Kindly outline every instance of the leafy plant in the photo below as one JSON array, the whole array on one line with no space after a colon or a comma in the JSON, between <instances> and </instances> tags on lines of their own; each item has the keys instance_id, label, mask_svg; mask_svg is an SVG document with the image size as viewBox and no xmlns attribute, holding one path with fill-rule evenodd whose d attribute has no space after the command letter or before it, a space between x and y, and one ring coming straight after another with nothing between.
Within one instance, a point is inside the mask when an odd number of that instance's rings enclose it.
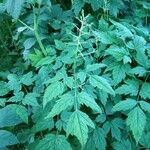
<instances>
[{"instance_id":1,"label":"leafy plant","mask_svg":"<svg viewBox=\"0 0 150 150\"><path fill-rule=\"evenodd\" d=\"M115 149L113 150L128 149L132 150L141 149L149 149L150 130L149 126L150 122L150 104L149 100L150 84L150 49L149 26L150 4L148 0L140 1L133 1L122 0L118 2L114 0L74 0L70 1L46 0L7 0L5 1L0 1L0 18L4 23L0 29L1 59L2 68L0 74L0 149L58 150L62 149L69 150L97 150Z\"/></svg>"}]
</instances>

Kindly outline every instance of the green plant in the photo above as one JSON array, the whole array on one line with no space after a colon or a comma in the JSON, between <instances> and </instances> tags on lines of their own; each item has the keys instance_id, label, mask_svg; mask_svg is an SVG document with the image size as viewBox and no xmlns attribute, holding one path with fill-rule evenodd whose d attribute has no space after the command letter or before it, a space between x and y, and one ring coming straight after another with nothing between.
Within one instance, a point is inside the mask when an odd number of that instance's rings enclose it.
<instances>
[{"instance_id":1,"label":"green plant","mask_svg":"<svg viewBox=\"0 0 150 150\"><path fill-rule=\"evenodd\" d=\"M74 149L81 150L99 150L112 149L116 150L125 149L135 150L142 149L150 149L150 130L149 126L150 120L150 105L149 101L150 97L150 48L149 27L150 3L147 1L122 0L118 2L115 0L74 0L70 1L48 0L7 0L0 3L0 11L2 19L7 21L7 26L4 25L0 33L1 50L6 49L7 52L2 51L2 59L0 60L4 65L0 74L0 149L59 150L70 150ZM5 59L12 63L9 67L4 64ZM7 53L12 53L8 58ZM13 48L9 47L13 43ZM3 41L7 41L8 45Z\"/></svg>"}]
</instances>

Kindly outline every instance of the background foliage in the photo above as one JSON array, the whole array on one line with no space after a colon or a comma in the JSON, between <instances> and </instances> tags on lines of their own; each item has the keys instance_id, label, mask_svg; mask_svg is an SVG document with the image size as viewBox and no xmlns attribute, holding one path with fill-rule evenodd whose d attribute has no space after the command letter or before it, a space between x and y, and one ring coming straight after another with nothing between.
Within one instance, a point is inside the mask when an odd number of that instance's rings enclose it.
<instances>
[{"instance_id":1,"label":"background foliage","mask_svg":"<svg viewBox=\"0 0 150 150\"><path fill-rule=\"evenodd\" d=\"M150 75L150 4L149 0L64 0L0 0L0 7L0 86L0 150L14 149L43 150L105 150L109 149L120 150L127 150L150 149Z\"/></svg>"}]
</instances>

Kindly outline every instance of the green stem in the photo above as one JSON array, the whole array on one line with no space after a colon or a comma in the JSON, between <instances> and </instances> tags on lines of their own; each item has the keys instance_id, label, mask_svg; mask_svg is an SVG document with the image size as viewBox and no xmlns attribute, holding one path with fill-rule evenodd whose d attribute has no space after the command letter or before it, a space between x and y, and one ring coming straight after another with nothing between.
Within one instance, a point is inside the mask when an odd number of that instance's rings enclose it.
<instances>
[{"instance_id":1,"label":"green stem","mask_svg":"<svg viewBox=\"0 0 150 150\"><path fill-rule=\"evenodd\" d=\"M44 55L45 56L47 56L47 53L42 42L40 37L38 33L38 26L36 14L34 12L34 30L35 36L40 47L42 52Z\"/></svg>"},{"instance_id":2,"label":"green stem","mask_svg":"<svg viewBox=\"0 0 150 150\"><path fill-rule=\"evenodd\" d=\"M74 64L73 69L74 67L74 73L75 87L75 100L74 104L75 110L78 110L78 99L77 101L78 95L78 89L77 78L76 74L77 62L77 56L78 58L77 54L80 50L79 49L80 44L80 40L82 33L82 31L84 26L83 19L81 22L81 26L79 30L79 35L77 37L77 45L74 55L75 56L74 59Z\"/></svg>"}]
</instances>

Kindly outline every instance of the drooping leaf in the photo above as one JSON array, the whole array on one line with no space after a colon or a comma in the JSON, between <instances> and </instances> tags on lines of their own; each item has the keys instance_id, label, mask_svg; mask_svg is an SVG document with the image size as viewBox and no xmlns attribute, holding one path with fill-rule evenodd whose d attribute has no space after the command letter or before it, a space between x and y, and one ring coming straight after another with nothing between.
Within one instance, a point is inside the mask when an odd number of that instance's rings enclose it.
<instances>
[{"instance_id":1,"label":"drooping leaf","mask_svg":"<svg viewBox=\"0 0 150 150\"><path fill-rule=\"evenodd\" d=\"M149 98L150 98L150 93L149 95L150 89L150 83L147 82L143 84L141 89L140 92L140 96L144 98L144 99Z\"/></svg>"},{"instance_id":2,"label":"drooping leaf","mask_svg":"<svg viewBox=\"0 0 150 150\"><path fill-rule=\"evenodd\" d=\"M136 141L136 143L138 143L141 137L145 127L146 123L146 116L144 112L137 106L137 108L136 106L133 110L132 109L128 115L127 121L127 125L131 127L130 128Z\"/></svg>"},{"instance_id":3,"label":"drooping leaf","mask_svg":"<svg viewBox=\"0 0 150 150\"><path fill-rule=\"evenodd\" d=\"M139 102L141 107L144 111L146 111L150 113L150 103L149 103L145 101L141 101Z\"/></svg>"},{"instance_id":4,"label":"drooping leaf","mask_svg":"<svg viewBox=\"0 0 150 150\"><path fill-rule=\"evenodd\" d=\"M64 135L56 135L52 134L48 134L44 137L46 138L44 138L38 142L34 149L35 150L72 150L72 149L69 143L66 139Z\"/></svg>"},{"instance_id":5,"label":"drooping leaf","mask_svg":"<svg viewBox=\"0 0 150 150\"><path fill-rule=\"evenodd\" d=\"M51 84L46 88L44 95L43 102L43 106L45 107L47 103L51 101L52 99L57 97L58 96L63 93L64 87L63 83L61 82L55 82Z\"/></svg>"},{"instance_id":6,"label":"drooping leaf","mask_svg":"<svg viewBox=\"0 0 150 150\"><path fill-rule=\"evenodd\" d=\"M126 94L124 95L130 94L132 96L137 96L137 95L139 88L140 82L138 80L130 79L132 80L129 79L127 80L125 80L125 84L123 84L119 87L117 88L115 92L117 93L115 94Z\"/></svg>"},{"instance_id":7,"label":"drooping leaf","mask_svg":"<svg viewBox=\"0 0 150 150\"><path fill-rule=\"evenodd\" d=\"M104 64L99 63L99 65L97 62L96 64L88 65L87 64L86 70L87 72L94 71L101 68L106 67L106 65Z\"/></svg>"},{"instance_id":8,"label":"drooping leaf","mask_svg":"<svg viewBox=\"0 0 150 150\"><path fill-rule=\"evenodd\" d=\"M102 113L102 110L101 109L95 101L89 94L85 92L81 92L78 96L78 100L80 104L84 104L88 107L89 107L93 110L99 113Z\"/></svg>"},{"instance_id":9,"label":"drooping leaf","mask_svg":"<svg viewBox=\"0 0 150 150\"><path fill-rule=\"evenodd\" d=\"M105 78L95 75L91 75L89 79L90 84L95 87L97 87L102 90L104 90L104 91L113 95L115 95L115 93L111 86L110 85Z\"/></svg>"},{"instance_id":10,"label":"drooping leaf","mask_svg":"<svg viewBox=\"0 0 150 150\"><path fill-rule=\"evenodd\" d=\"M115 111L119 111L123 110L123 111L131 109L135 106L137 105L137 104L136 100L132 99L127 99L123 101L121 101L114 106L112 110L115 112Z\"/></svg>"},{"instance_id":11,"label":"drooping leaf","mask_svg":"<svg viewBox=\"0 0 150 150\"><path fill-rule=\"evenodd\" d=\"M95 147L99 150L105 150L106 148L106 142L105 135L106 137L104 130L100 128L96 128L98 129L95 129L93 134L93 138L95 145Z\"/></svg>"},{"instance_id":12,"label":"drooping leaf","mask_svg":"<svg viewBox=\"0 0 150 150\"><path fill-rule=\"evenodd\" d=\"M68 107L73 106L74 102L74 97L70 94L65 94L64 96L63 94L59 100L57 100L57 102L54 106L51 111L48 115L47 117L54 117L56 115L60 114L62 111L67 109Z\"/></svg>"},{"instance_id":13,"label":"drooping leaf","mask_svg":"<svg viewBox=\"0 0 150 150\"><path fill-rule=\"evenodd\" d=\"M69 134L74 135L77 137L80 142L82 146L82 147L86 144L88 136L88 126L92 127L93 128L95 127L94 124L88 116L88 115L78 110L77 110L70 116L67 126L67 137Z\"/></svg>"}]
</instances>

